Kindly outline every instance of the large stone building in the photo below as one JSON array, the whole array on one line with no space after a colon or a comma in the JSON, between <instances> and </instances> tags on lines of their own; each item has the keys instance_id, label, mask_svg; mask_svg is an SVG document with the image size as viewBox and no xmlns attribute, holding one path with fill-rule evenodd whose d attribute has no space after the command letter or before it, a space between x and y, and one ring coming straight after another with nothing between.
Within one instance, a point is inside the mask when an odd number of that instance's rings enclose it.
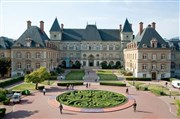
<instances>
[{"instance_id":1,"label":"large stone building","mask_svg":"<svg viewBox=\"0 0 180 119\"><path fill-rule=\"evenodd\" d=\"M153 80L170 77L171 63L171 50L168 44L158 33L155 29L155 24L153 21L152 25L147 25L149 26L143 29L143 24L144 23L140 22L139 29L139 33L138 33L133 41L127 44L127 48L125 50L124 48L124 53L125 69L133 72L135 77L152 78Z\"/></svg>"},{"instance_id":2,"label":"large stone building","mask_svg":"<svg viewBox=\"0 0 180 119\"><path fill-rule=\"evenodd\" d=\"M88 24L84 29L79 29L65 28L63 24L60 25L56 17L50 29L50 39L47 35L44 30L44 22L40 20L40 26L31 26L31 21L27 21L27 28L23 34L15 41L9 39L4 37L0 37L0 57L10 57L12 62L11 75L23 75L37 69L41 66L45 67L49 70L51 70L59 65L62 65L68 67L72 67L76 62L80 62L82 64L82 68L87 67L92 67L101 68L100 64L104 61L111 65L113 65L119 62L128 70L134 72L134 76L139 77L151 77L154 79L159 79L162 77L170 77L170 68L171 70L171 76L179 76L180 72L180 52L179 47L180 45L179 40L171 40L167 42L159 35L155 29L155 23L154 23L143 30L143 24L141 23L139 32L135 38L133 36L132 24L126 19L124 25L119 25L119 29L98 29L96 25L92 25Z\"/></svg>"}]
</instances>

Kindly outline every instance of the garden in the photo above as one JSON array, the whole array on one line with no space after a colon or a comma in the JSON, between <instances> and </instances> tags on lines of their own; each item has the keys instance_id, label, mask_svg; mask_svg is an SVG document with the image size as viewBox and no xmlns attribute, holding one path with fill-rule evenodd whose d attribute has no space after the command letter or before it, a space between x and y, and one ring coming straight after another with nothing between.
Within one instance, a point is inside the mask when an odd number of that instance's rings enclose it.
<instances>
[{"instance_id":1,"label":"garden","mask_svg":"<svg viewBox=\"0 0 180 119\"><path fill-rule=\"evenodd\" d=\"M71 72L67 74L65 80L83 80L83 77L85 74L84 70L71 70Z\"/></svg>"},{"instance_id":2,"label":"garden","mask_svg":"<svg viewBox=\"0 0 180 119\"><path fill-rule=\"evenodd\" d=\"M113 73L111 70L99 70L98 69L97 74L100 78L100 81L117 81L117 76L114 74Z\"/></svg>"},{"instance_id":3,"label":"garden","mask_svg":"<svg viewBox=\"0 0 180 119\"><path fill-rule=\"evenodd\" d=\"M59 102L65 105L76 107L83 108L103 108L112 107L123 104L127 101L127 97L121 94L113 92L100 90L81 90L77 91L73 91L61 94L56 98Z\"/></svg>"}]
</instances>

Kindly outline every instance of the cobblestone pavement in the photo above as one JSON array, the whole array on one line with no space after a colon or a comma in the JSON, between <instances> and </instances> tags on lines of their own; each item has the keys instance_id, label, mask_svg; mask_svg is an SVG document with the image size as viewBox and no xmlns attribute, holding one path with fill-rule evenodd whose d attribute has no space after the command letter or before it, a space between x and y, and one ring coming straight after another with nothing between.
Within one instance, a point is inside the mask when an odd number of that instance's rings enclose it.
<instances>
[{"instance_id":1,"label":"cobblestone pavement","mask_svg":"<svg viewBox=\"0 0 180 119\"><path fill-rule=\"evenodd\" d=\"M53 86L47 87L47 92L45 96L44 96L42 92L37 91L33 93L33 94L29 96L23 97L22 101L20 104L10 105L7 112L8 112L4 118L6 119L15 118L37 119L121 119L173 119L178 119L174 114L173 109L169 105L169 101L173 99L166 97L158 97L153 94L149 92L142 91L138 91L133 87L128 87L129 89L129 95L133 97L136 100L137 104L137 110L138 111L134 112L132 107L123 110L111 112L101 113L86 113L63 110L63 114L60 114L59 108L55 106L49 105L48 100L52 97L67 91L65 87L58 87L54 85ZM98 83L91 83L91 85L88 89L103 90L107 90L120 93L125 94L126 87L106 86L101 86L96 84ZM76 90L85 90L87 89L84 84L84 86L77 86L73 88Z\"/></svg>"}]
</instances>

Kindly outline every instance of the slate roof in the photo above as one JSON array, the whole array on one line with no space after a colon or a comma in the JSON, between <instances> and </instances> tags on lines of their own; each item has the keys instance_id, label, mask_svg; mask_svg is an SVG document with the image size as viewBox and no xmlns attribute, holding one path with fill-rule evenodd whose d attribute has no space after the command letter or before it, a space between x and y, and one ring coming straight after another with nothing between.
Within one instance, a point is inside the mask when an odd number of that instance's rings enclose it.
<instances>
[{"instance_id":1,"label":"slate roof","mask_svg":"<svg viewBox=\"0 0 180 119\"><path fill-rule=\"evenodd\" d=\"M162 45L163 44L167 45L165 46L168 47L168 43L164 40L154 28L148 26L147 28L143 29L143 31L140 36L140 33L137 34L134 40L135 41L138 43L138 48L142 48L142 47L144 43L147 47L148 48L152 47L151 46L151 41L152 39L156 39L157 41L157 48L162 48L161 44Z\"/></svg>"},{"instance_id":2,"label":"slate roof","mask_svg":"<svg viewBox=\"0 0 180 119\"><path fill-rule=\"evenodd\" d=\"M124 25L122 32L133 32L130 24L128 20L129 19L126 19Z\"/></svg>"},{"instance_id":3,"label":"slate roof","mask_svg":"<svg viewBox=\"0 0 180 119\"><path fill-rule=\"evenodd\" d=\"M36 47L34 46L38 43L40 46L41 47L46 47L45 42L46 40L50 40L49 39L45 32L42 32L39 27L35 26L30 26L18 39L14 44L13 46L17 46L18 43L19 45L20 43L21 47L26 47L27 38L30 38L32 40L30 48L31 47Z\"/></svg>"},{"instance_id":4,"label":"slate roof","mask_svg":"<svg viewBox=\"0 0 180 119\"><path fill-rule=\"evenodd\" d=\"M0 37L0 49L10 49L14 42L13 39L12 39L5 37Z\"/></svg>"},{"instance_id":5,"label":"slate roof","mask_svg":"<svg viewBox=\"0 0 180 119\"><path fill-rule=\"evenodd\" d=\"M174 37L176 38L171 38L171 39L167 41L170 47L172 47L177 50L180 51L180 41L179 37Z\"/></svg>"},{"instance_id":6,"label":"slate roof","mask_svg":"<svg viewBox=\"0 0 180 119\"><path fill-rule=\"evenodd\" d=\"M56 18L53 23L52 28L51 26L50 32L54 32L52 31L56 32L61 31L57 18Z\"/></svg>"}]
</instances>

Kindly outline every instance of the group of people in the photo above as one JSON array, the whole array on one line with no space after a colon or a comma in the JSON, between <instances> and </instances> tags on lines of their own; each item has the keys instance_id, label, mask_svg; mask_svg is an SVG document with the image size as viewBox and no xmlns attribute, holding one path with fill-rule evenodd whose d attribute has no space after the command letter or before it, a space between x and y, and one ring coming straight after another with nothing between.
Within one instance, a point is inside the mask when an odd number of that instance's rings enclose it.
<instances>
[{"instance_id":1,"label":"group of people","mask_svg":"<svg viewBox=\"0 0 180 119\"><path fill-rule=\"evenodd\" d=\"M86 83L86 88L90 87L92 85L90 83Z\"/></svg>"},{"instance_id":2,"label":"group of people","mask_svg":"<svg viewBox=\"0 0 180 119\"><path fill-rule=\"evenodd\" d=\"M72 89L73 90L74 89L74 85L72 84L67 84L66 89L69 90L67 89Z\"/></svg>"}]
</instances>

